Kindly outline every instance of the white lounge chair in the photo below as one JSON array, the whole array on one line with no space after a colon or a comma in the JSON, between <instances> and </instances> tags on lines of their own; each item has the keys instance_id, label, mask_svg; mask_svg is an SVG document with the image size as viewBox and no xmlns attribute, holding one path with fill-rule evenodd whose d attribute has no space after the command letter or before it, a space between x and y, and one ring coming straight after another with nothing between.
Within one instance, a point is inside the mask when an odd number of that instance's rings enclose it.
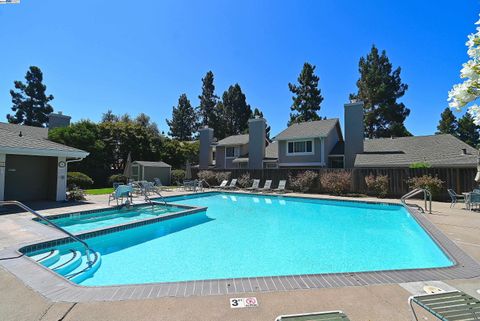
<instances>
[{"instance_id":1,"label":"white lounge chair","mask_svg":"<svg viewBox=\"0 0 480 321\"><path fill-rule=\"evenodd\" d=\"M213 187L217 188L222 189L226 187L228 183L228 180L223 180L220 185L216 186Z\"/></svg>"},{"instance_id":2,"label":"white lounge chair","mask_svg":"<svg viewBox=\"0 0 480 321\"><path fill-rule=\"evenodd\" d=\"M272 180L266 180L263 187L258 189L260 190L259 191L263 192L270 191L271 189Z\"/></svg>"},{"instance_id":3,"label":"white lounge chair","mask_svg":"<svg viewBox=\"0 0 480 321\"><path fill-rule=\"evenodd\" d=\"M253 191L258 189L259 188L260 180L261 179L254 179L251 187L246 188L246 190L250 190Z\"/></svg>"},{"instance_id":4,"label":"white lounge chair","mask_svg":"<svg viewBox=\"0 0 480 321\"><path fill-rule=\"evenodd\" d=\"M225 186L225 189L236 189L237 179L232 179L232 180L228 186Z\"/></svg>"},{"instance_id":5,"label":"white lounge chair","mask_svg":"<svg viewBox=\"0 0 480 321\"><path fill-rule=\"evenodd\" d=\"M274 192L278 193L282 193L286 192L286 182L288 181L284 180L280 180L277 188L272 190Z\"/></svg>"},{"instance_id":6,"label":"white lounge chair","mask_svg":"<svg viewBox=\"0 0 480 321\"><path fill-rule=\"evenodd\" d=\"M133 187L128 185L119 185L111 195L109 195L108 206L112 200L116 200L117 204L118 206L119 204L119 200L123 201L124 198L129 199L131 204L133 202L132 197Z\"/></svg>"}]
</instances>

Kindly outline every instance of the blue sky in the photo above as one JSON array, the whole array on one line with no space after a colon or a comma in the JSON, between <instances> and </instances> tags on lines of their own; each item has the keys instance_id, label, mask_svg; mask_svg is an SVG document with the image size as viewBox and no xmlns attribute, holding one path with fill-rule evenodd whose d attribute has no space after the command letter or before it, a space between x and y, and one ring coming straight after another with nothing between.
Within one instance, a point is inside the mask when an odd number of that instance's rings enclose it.
<instances>
[{"instance_id":1,"label":"blue sky","mask_svg":"<svg viewBox=\"0 0 480 321\"><path fill-rule=\"evenodd\" d=\"M80 1L50 0L21 0L20 5L0 5L0 40L2 51L0 63L0 91L1 121L5 121L5 115L10 112L11 102L9 91L13 86L13 81L22 79L30 64L42 68L48 91L56 97L51 105L76 119L88 118L97 121L108 108L119 114L146 112L167 133L165 118L169 118L180 94L186 93L196 107L201 87L201 79L208 70L214 71L217 96L232 84L239 82L251 107L259 107L271 125L273 135L282 130L288 121L291 98L287 82L295 82L305 60L315 65L324 99L320 112L321 116L343 118L343 105L355 90L358 77L358 59L368 53L373 43L386 51L395 66L402 66L402 80L410 86L402 100L411 111L405 126L416 135L432 134L436 129L440 113L447 105L447 92L458 81L461 64L467 60L465 43L467 35L472 32L480 10L480 0L450 1L377 1L339 0L257 1L253 0L233 1L84 0Z\"/></svg>"}]
</instances>

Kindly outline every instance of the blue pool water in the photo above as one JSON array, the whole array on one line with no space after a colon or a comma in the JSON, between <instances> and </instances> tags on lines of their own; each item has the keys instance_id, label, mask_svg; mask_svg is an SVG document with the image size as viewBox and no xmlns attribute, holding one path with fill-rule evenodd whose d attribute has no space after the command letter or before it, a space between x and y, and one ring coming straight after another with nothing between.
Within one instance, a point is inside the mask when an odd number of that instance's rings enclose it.
<instances>
[{"instance_id":1,"label":"blue pool water","mask_svg":"<svg viewBox=\"0 0 480 321\"><path fill-rule=\"evenodd\" d=\"M97 229L105 228L109 226L117 225L165 215L185 210L184 208L173 206L154 205L156 206L146 206L134 207L130 209L116 209L94 212L86 214L80 213L73 213L65 217L50 219L55 223L70 232L74 233ZM44 224L48 224L40 219L37 221Z\"/></svg>"},{"instance_id":2,"label":"blue pool water","mask_svg":"<svg viewBox=\"0 0 480 321\"><path fill-rule=\"evenodd\" d=\"M374 204L253 195L208 193L195 196L169 198L172 203L209 207L206 211L89 239L88 244L102 255L102 263L95 275L80 284L91 286L211 279L307 274L443 267L453 265L448 258L402 206Z\"/></svg>"}]
</instances>

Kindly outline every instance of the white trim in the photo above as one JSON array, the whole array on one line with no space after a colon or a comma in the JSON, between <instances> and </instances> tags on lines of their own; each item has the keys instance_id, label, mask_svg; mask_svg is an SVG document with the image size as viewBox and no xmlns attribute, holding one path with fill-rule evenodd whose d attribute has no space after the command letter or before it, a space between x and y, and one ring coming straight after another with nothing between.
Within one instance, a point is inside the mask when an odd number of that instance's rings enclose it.
<instances>
[{"instance_id":1,"label":"white trim","mask_svg":"<svg viewBox=\"0 0 480 321\"><path fill-rule=\"evenodd\" d=\"M6 162L6 155L4 154L0 154L0 201L2 201L4 200L5 188L5 172L6 166L5 168Z\"/></svg>"},{"instance_id":2,"label":"white trim","mask_svg":"<svg viewBox=\"0 0 480 321\"><path fill-rule=\"evenodd\" d=\"M87 157L90 153L83 151L68 151L48 149L24 148L0 147L0 153L9 154L21 155L40 156L62 157L73 158L83 158Z\"/></svg>"},{"instance_id":3,"label":"white trim","mask_svg":"<svg viewBox=\"0 0 480 321\"><path fill-rule=\"evenodd\" d=\"M314 143L315 139L305 139L307 140L302 139L296 140L298 139L294 140L287 140L286 143L286 156L300 156L313 155L315 154L315 150ZM312 150L311 152L294 152L290 153L289 150L289 143L301 142L305 142L305 150L306 148L306 142L307 142L309 141L311 142Z\"/></svg>"},{"instance_id":4,"label":"white trim","mask_svg":"<svg viewBox=\"0 0 480 321\"><path fill-rule=\"evenodd\" d=\"M66 199L67 174L67 169L68 171L67 165L63 166L64 167L59 166L61 162L65 162L66 164L66 158L64 157L58 157L57 160L57 175L56 185L57 183L56 190L56 201L65 201Z\"/></svg>"},{"instance_id":5,"label":"white trim","mask_svg":"<svg viewBox=\"0 0 480 321\"><path fill-rule=\"evenodd\" d=\"M325 159L324 158L326 157L324 157L326 153L325 151L325 147L324 140L326 140L322 137L321 139L320 137L321 145L321 162L324 163L325 163Z\"/></svg>"},{"instance_id":6,"label":"white trim","mask_svg":"<svg viewBox=\"0 0 480 321\"><path fill-rule=\"evenodd\" d=\"M279 163L278 166L282 167L287 167L292 166L290 167L303 166L317 166L324 167L325 165L325 163L321 162L306 162L290 163L286 162L288 163Z\"/></svg>"}]
</instances>

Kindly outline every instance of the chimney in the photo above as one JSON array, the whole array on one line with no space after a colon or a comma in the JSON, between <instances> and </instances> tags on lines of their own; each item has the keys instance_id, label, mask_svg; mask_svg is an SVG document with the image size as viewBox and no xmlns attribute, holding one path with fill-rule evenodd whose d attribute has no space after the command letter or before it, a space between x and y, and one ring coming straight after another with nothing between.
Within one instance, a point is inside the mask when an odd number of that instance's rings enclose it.
<instances>
[{"instance_id":1,"label":"chimney","mask_svg":"<svg viewBox=\"0 0 480 321\"><path fill-rule=\"evenodd\" d=\"M213 137L214 133L213 129L206 127L199 129L199 139L200 143L199 160L199 169L207 169L212 163L212 148L211 146L213 142Z\"/></svg>"},{"instance_id":2,"label":"chimney","mask_svg":"<svg viewBox=\"0 0 480 321\"><path fill-rule=\"evenodd\" d=\"M248 123L249 129L249 142L248 149L249 153L248 168L251 169L263 169L263 161L265 156L266 140L266 120L259 117L253 118L255 119L250 119Z\"/></svg>"},{"instance_id":3,"label":"chimney","mask_svg":"<svg viewBox=\"0 0 480 321\"><path fill-rule=\"evenodd\" d=\"M48 115L48 128L51 129L59 127L68 127L70 124L71 117L69 116L64 115L60 110L58 113L52 113Z\"/></svg>"},{"instance_id":4,"label":"chimney","mask_svg":"<svg viewBox=\"0 0 480 321\"><path fill-rule=\"evenodd\" d=\"M345 142L344 163L344 168L353 168L356 156L356 155L364 152L364 120L363 101L352 101L352 102L344 105L344 121L345 133L344 138Z\"/></svg>"}]
</instances>

